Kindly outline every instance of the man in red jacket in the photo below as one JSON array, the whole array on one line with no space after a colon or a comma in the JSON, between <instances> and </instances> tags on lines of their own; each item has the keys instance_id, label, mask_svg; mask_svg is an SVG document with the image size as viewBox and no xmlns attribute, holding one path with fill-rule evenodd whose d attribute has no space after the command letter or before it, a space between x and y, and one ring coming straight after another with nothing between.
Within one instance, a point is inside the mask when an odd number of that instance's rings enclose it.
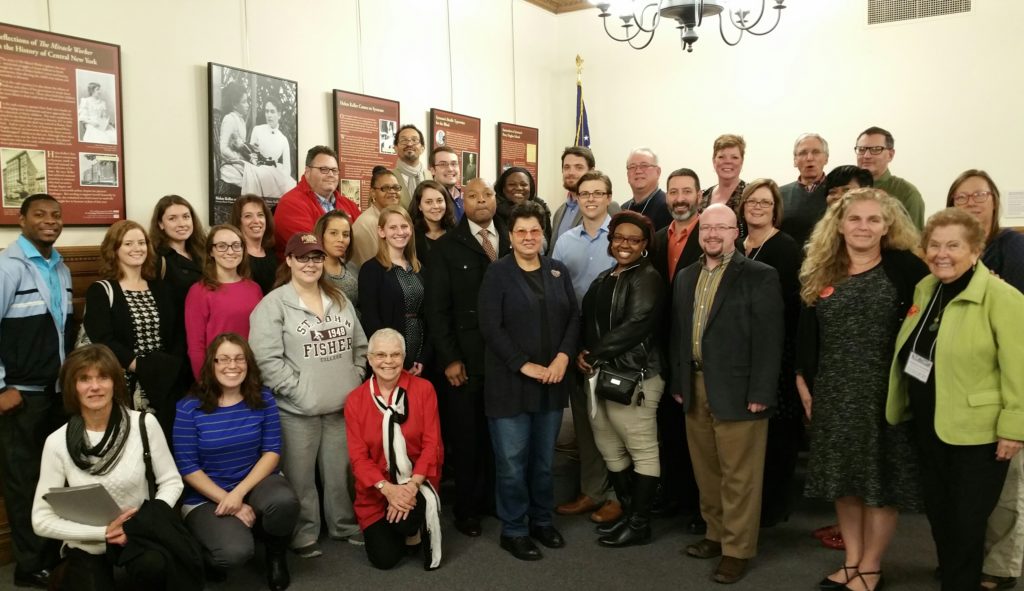
<instances>
[{"instance_id":1,"label":"man in red jacket","mask_svg":"<svg viewBox=\"0 0 1024 591\"><path fill-rule=\"evenodd\" d=\"M359 205L341 194L337 189L340 177L336 152L330 147L319 145L310 149L307 153L305 163L305 172L296 187L284 194L279 201L274 212L276 250L278 259L283 260L284 247L292 235L299 232L311 232L318 218L326 212L336 209L344 211L354 223L360 212Z\"/></svg>"}]
</instances>

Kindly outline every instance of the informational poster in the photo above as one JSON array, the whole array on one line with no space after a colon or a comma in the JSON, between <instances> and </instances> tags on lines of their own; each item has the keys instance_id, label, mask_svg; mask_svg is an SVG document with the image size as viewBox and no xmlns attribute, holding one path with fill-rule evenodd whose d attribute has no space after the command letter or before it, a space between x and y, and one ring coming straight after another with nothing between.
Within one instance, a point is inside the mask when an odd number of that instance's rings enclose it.
<instances>
[{"instance_id":1,"label":"informational poster","mask_svg":"<svg viewBox=\"0 0 1024 591\"><path fill-rule=\"evenodd\" d=\"M371 177L374 166L381 165L394 170L397 160L396 144L400 118L400 105L398 101L335 89L334 97L336 150L340 157L341 193L359 204L362 211L369 207Z\"/></svg>"},{"instance_id":2,"label":"informational poster","mask_svg":"<svg viewBox=\"0 0 1024 591\"><path fill-rule=\"evenodd\" d=\"M522 126L503 122L499 122L497 135L498 141L498 168L497 172L499 176L507 169L515 166L527 169L534 179L534 187L538 184L537 176L538 172L538 140L539 132L537 128Z\"/></svg>"},{"instance_id":3,"label":"informational poster","mask_svg":"<svg viewBox=\"0 0 1024 591\"><path fill-rule=\"evenodd\" d=\"M430 112L430 127L431 149L443 145L452 148L459 156L461 170L460 185L463 185L470 180L480 176L479 164L480 146L480 118L432 108Z\"/></svg>"},{"instance_id":4,"label":"informational poster","mask_svg":"<svg viewBox=\"0 0 1024 591\"><path fill-rule=\"evenodd\" d=\"M296 186L300 170L297 159L297 82L210 62L208 66L210 129L210 219L212 224L227 223L233 203L240 195L255 195L263 198L272 209L282 195Z\"/></svg>"},{"instance_id":5,"label":"informational poster","mask_svg":"<svg viewBox=\"0 0 1024 591\"><path fill-rule=\"evenodd\" d=\"M0 23L0 183L2 190L0 225L17 225L21 203L31 194L46 192L61 202L64 225L104 226L125 218L124 160L122 119L120 46Z\"/></svg>"}]
</instances>

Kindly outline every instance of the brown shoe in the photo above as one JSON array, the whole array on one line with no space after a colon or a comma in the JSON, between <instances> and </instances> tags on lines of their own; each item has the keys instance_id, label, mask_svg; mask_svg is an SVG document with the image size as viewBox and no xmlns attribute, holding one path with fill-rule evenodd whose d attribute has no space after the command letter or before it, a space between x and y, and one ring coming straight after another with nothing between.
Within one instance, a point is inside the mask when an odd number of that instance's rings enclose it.
<instances>
[{"instance_id":1,"label":"brown shoe","mask_svg":"<svg viewBox=\"0 0 1024 591\"><path fill-rule=\"evenodd\" d=\"M717 557L722 555L722 547L720 542L710 540L705 538L698 542L687 546L685 550L686 555L697 558L705 559Z\"/></svg>"},{"instance_id":2,"label":"brown shoe","mask_svg":"<svg viewBox=\"0 0 1024 591\"><path fill-rule=\"evenodd\" d=\"M581 494L576 500L556 507L556 513L563 515L577 515L593 511L599 507L598 502L585 495Z\"/></svg>"},{"instance_id":3,"label":"brown shoe","mask_svg":"<svg viewBox=\"0 0 1024 591\"><path fill-rule=\"evenodd\" d=\"M614 522L621 518L623 513L621 505L618 501L608 501L589 517L592 522L601 524Z\"/></svg>"},{"instance_id":4,"label":"brown shoe","mask_svg":"<svg viewBox=\"0 0 1024 591\"><path fill-rule=\"evenodd\" d=\"M738 582L746 574L748 560L726 556L722 556L718 566L712 577L713 581L724 584L730 584Z\"/></svg>"}]
</instances>

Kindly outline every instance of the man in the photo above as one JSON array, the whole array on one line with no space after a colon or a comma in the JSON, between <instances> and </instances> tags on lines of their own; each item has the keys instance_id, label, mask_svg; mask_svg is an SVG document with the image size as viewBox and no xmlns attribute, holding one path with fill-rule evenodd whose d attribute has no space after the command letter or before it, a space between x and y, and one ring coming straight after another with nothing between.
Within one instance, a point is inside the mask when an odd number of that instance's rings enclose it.
<instances>
[{"instance_id":1,"label":"man","mask_svg":"<svg viewBox=\"0 0 1024 591\"><path fill-rule=\"evenodd\" d=\"M340 181L337 155L331 147L319 145L308 150L305 162L305 172L296 187L284 194L279 201L274 211L275 237L277 256L279 260L284 260L284 248L293 234L301 232L311 232L318 218L326 212L339 209L345 212L353 222L359 217L359 206L339 192L337 188Z\"/></svg>"},{"instance_id":2,"label":"man","mask_svg":"<svg viewBox=\"0 0 1024 591\"><path fill-rule=\"evenodd\" d=\"M628 182L634 197L622 205L622 209L634 211L649 218L657 231L668 225L673 220L665 204L665 193L659 186L661 170L657 157L650 148L637 148L632 151L627 159L626 169Z\"/></svg>"},{"instance_id":3,"label":"man","mask_svg":"<svg viewBox=\"0 0 1024 591\"><path fill-rule=\"evenodd\" d=\"M871 172L874 180L874 187L884 191L901 202L918 230L923 229L924 219L924 202L918 189L910 182L891 174L888 167L895 154L893 136L888 130L873 126L862 132L858 137L855 149L858 166Z\"/></svg>"},{"instance_id":4,"label":"man","mask_svg":"<svg viewBox=\"0 0 1024 591\"><path fill-rule=\"evenodd\" d=\"M489 263L510 251L509 234L495 218L496 200L492 185L478 177L465 185L465 216L456 227L438 240L431 252L431 260L426 272L425 311L429 334L435 349L435 355L449 385L443 392L441 402L441 419L449 438L450 457L455 473L454 517L456 529L467 536L475 537L481 534L480 517L489 502L493 502L493 460L484 409L484 342L479 328L477 315L479 290Z\"/></svg>"},{"instance_id":5,"label":"man","mask_svg":"<svg viewBox=\"0 0 1024 591\"><path fill-rule=\"evenodd\" d=\"M56 544L34 534L31 521L32 505L38 480L42 450L46 437L63 422L63 405L59 394L58 373L66 355L73 345L71 276L59 253L53 247L63 228L61 206L51 195L39 193L27 197L20 206L19 219L22 234L0 254L0 470L15 559L14 584L18 587L48 588L49 570L57 559Z\"/></svg>"},{"instance_id":6,"label":"man","mask_svg":"<svg viewBox=\"0 0 1024 591\"><path fill-rule=\"evenodd\" d=\"M351 239L351 244L348 257L357 267L377 255L379 243L378 232L378 225L380 213L385 207L398 204L400 199L401 186L393 183L393 179L398 177L385 173L375 177L372 181L370 207L362 213L352 226Z\"/></svg>"},{"instance_id":7,"label":"man","mask_svg":"<svg viewBox=\"0 0 1024 591\"><path fill-rule=\"evenodd\" d=\"M563 233L581 224L582 220L582 213L577 202L576 187L581 177L596 166L596 161L592 152L589 148L576 146L565 147L561 157L562 167L563 187L567 192L565 202L557 208L552 218L552 237L548 252L553 253L558 239ZM617 204L611 203L608 210L611 215L621 210Z\"/></svg>"},{"instance_id":8,"label":"man","mask_svg":"<svg viewBox=\"0 0 1024 591\"><path fill-rule=\"evenodd\" d=\"M681 168L670 173L667 182L666 209L669 213L672 223L656 233L651 249L652 263L671 286L677 272L697 261L702 252L699 241L696 237L696 230L699 219L698 210L701 194L700 182L696 172L688 168Z\"/></svg>"},{"instance_id":9,"label":"man","mask_svg":"<svg viewBox=\"0 0 1024 591\"><path fill-rule=\"evenodd\" d=\"M827 208L824 169L828 162L829 150L826 140L817 133L806 133L799 136L794 144L793 162L798 171L798 180L780 187L783 203L783 217L780 229L790 235L801 246L805 244L817 222L822 218Z\"/></svg>"},{"instance_id":10,"label":"man","mask_svg":"<svg viewBox=\"0 0 1024 591\"><path fill-rule=\"evenodd\" d=\"M411 124L407 124L400 127L397 139L397 145L399 158L392 172L398 180L401 188L400 203L408 211L412 194L421 181L432 179L432 175L423 164L420 158L425 148L424 136L416 126Z\"/></svg>"},{"instance_id":11,"label":"man","mask_svg":"<svg viewBox=\"0 0 1024 591\"><path fill-rule=\"evenodd\" d=\"M578 205L582 223L564 233L554 249L552 257L564 263L569 270L578 304L582 306L583 298L596 276L614 265L616 261L609 255L608 225L610 221L609 208L612 203L611 180L600 171L590 170L581 176L572 191L578 194ZM598 524L617 520L623 511L617 501L606 501L607 469L603 459L597 449L587 411L586 395L583 389L584 380L580 378L570 392L570 404L580 465L580 494L574 501L556 507L558 514L571 515L593 512L590 518Z\"/></svg>"},{"instance_id":12,"label":"man","mask_svg":"<svg viewBox=\"0 0 1024 591\"><path fill-rule=\"evenodd\" d=\"M712 579L720 583L733 583L744 577L749 559L756 555L765 451L769 412L777 403L777 385L783 346L783 305L778 276L773 267L748 259L734 249L738 234L736 213L725 205L715 203L701 213L698 232L703 253L701 260L681 271L674 284L672 313L671 392L685 407L687 440L700 493L701 510L707 525L706 538L685 548L688 555L699 558L722 557Z\"/></svg>"},{"instance_id":13,"label":"man","mask_svg":"<svg viewBox=\"0 0 1024 591\"><path fill-rule=\"evenodd\" d=\"M434 179L441 183L451 194L455 207L455 214L456 222L461 221L465 208L463 192L458 185L460 174L460 166L458 154L452 148L443 145L434 148L431 154L431 165L430 169Z\"/></svg>"}]
</instances>

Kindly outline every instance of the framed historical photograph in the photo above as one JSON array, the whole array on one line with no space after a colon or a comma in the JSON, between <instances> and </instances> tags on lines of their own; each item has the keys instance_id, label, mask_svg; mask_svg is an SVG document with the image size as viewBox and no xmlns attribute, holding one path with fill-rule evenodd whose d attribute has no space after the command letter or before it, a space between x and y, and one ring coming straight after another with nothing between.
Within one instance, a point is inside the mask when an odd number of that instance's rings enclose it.
<instances>
[{"instance_id":1,"label":"framed historical photograph","mask_svg":"<svg viewBox=\"0 0 1024 591\"><path fill-rule=\"evenodd\" d=\"M272 209L283 194L296 186L299 173L297 146L298 120L297 85L294 81L210 62L208 66L210 129L210 225L226 222L235 199L242 195L260 195Z\"/></svg>"},{"instance_id":2,"label":"framed historical photograph","mask_svg":"<svg viewBox=\"0 0 1024 591\"><path fill-rule=\"evenodd\" d=\"M373 168L379 164L393 170L398 159L396 145L400 116L400 106L399 101L336 89L333 91L335 146L338 154L341 179L340 191L343 196L359 204L361 211L369 208L370 182Z\"/></svg>"}]
</instances>

